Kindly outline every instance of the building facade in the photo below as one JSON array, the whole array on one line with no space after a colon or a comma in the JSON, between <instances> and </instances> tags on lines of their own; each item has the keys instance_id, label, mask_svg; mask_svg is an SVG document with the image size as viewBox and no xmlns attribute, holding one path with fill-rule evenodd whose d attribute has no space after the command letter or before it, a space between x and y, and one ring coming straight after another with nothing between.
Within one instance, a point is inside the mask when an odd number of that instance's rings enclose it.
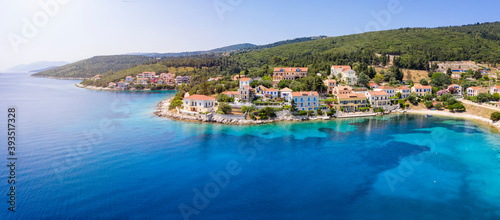
<instances>
[{"instance_id":1,"label":"building facade","mask_svg":"<svg viewBox=\"0 0 500 220\"><path fill-rule=\"evenodd\" d=\"M390 95L384 91L369 91L365 93L365 94L371 106L375 109L379 108L383 108L385 110L389 110L392 108L391 104Z\"/></svg>"},{"instance_id":2,"label":"building facade","mask_svg":"<svg viewBox=\"0 0 500 220\"><path fill-rule=\"evenodd\" d=\"M432 87L430 86L426 86L418 85L420 86L416 86L412 87L411 92L415 93L418 96L425 96L427 94L431 94L432 92Z\"/></svg>"},{"instance_id":3,"label":"building facade","mask_svg":"<svg viewBox=\"0 0 500 220\"><path fill-rule=\"evenodd\" d=\"M397 95L398 92L401 93L401 99L404 99L408 97L411 93L411 88L404 86L400 86L395 89Z\"/></svg>"},{"instance_id":4,"label":"building facade","mask_svg":"<svg viewBox=\"0 0 500 220\"><path fill-rule=\"evenodd\" d=\"M208 112L212 111L215 106L216 101L215 98L203 95L193 95L183 99L183 104L184 110L190 111L193 112Z\"/></svg>"},{"instance_id":5,"label":"building facade","mask_svg":"<svg viewBox=\"0 0 500 220\"><path fill-rule=\"evenodd\" d=\"M333 95L334 89L337 85L337 81L336 80L326 79L328 80L324 80L324 83L327 87L328 88L327 93Z\"/></svg>"},{"instance_id":6,"label":"building facade","mask_svg":"<svg viewBox=\"0 0 500 220\"><path fill-rule=\"evenodd\" d=\"M307 92L292 92L291 95L292 100L294 100L297 110L308 111L312 111L310 110L317 111L319 108L319 94L315 91L309 91Z\"/></svg>"},{"instance_id":7,"label":"building facade","mask_svg":"<svg viewBox=\"0 0 500 220\"><path fill-rule=\"evenodd\" d=\"M302 67L279 67L274 69L273 76L273 86L277 86L278 83L282 80L294 80L300 78L306 77L308 72L308 68Z\"/></svg>"},{"instance_id":8,"label":"building facade","mask_svg":"<svg viewBox=\"0 0 500 220\"><path fill-rule=\"evenodd\" d=\"M341 74L342 76L342 81L351 86L357 84L357 76L355 71L350 68L352 67L348 66L332 66L331 69L331 76L338 76L338 74Z\"/></svg>"},{"instance_id":9,"label":"building facade","mask_svg":"<svg viewBox=\"0 0 500 220\"><path fill-rule=\"evenodd\" d=\"M340 94L336 97L338 97L338 104L334 106L336 110L339 111L343 110L343 112L348 112L348 113L352 112L356 112L360 110L360 108L367 107L368 107L368 104L366 95L362 93L350 93L348 94Z\"/></svg>"}]
</instances>

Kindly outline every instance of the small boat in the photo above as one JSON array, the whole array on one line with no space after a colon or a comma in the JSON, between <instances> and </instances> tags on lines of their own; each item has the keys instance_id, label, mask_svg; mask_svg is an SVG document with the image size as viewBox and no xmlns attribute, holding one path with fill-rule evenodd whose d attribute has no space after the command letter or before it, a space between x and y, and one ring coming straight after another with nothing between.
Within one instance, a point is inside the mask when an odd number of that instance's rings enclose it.
<instances>
[{"instance_id":1,"label":"small boat","mask_svg":"<svg viewBox=\"0 0 500 220\"><path fill-rule=\"evenodd\" d=\"M433 115L429 114L425 115L426 119L427 118L433 117Z\"/></svg>"}]
</instances>

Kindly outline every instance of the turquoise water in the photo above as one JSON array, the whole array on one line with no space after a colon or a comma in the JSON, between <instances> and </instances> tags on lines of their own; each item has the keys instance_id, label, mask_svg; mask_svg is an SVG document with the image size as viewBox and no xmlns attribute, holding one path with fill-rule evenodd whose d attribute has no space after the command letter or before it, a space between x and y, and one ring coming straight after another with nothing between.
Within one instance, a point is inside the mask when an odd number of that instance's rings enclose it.
<instances>
[{"instance_id":1,"label":"turquoise water","mask_svg":"<svg viewBox=\"0 0 500 220\"><path fill-rule=\"evenodd\" d=\"M16 106L18 113L18 157L16 213L7 212L8 204L2 202L0 219L62 219L83 218L114 219L119 218L144 219L284 219L500 219L500 135L490 128L468 121L437 117L428 119L421 116L401 115L307 123L284 123L256 126L230 126L214 124L185 123L156 117L152 114L158 102L175 94L171 92L145 93L91 91L77 88L73 85L79 81L31 78L26 74L0 74L0 113L0 141L6 142L7 106ZM7 201L7 167L3 166L0 179L1 201ZM7 154L4 147L0 152L0 160L5 166Z\"/></svg>"}]
</instances>

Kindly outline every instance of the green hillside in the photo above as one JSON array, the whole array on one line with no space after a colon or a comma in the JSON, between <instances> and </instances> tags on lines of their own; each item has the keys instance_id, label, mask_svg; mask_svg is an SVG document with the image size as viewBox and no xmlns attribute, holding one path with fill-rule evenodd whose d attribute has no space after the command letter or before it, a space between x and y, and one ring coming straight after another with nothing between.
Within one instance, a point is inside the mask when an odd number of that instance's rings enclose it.
<instances>
[{"instance_id":1,"label":"green hillside","mask_svg":"<svg viewBox=\"0 0 500 220\"><path fill-rule=\"evenodd\" d=\"M103 74L109 71L116 71L125 69L148 62L154 61L154 59L149 57L142 56L126 55L117 55L113 56L98 56L88 59L69 64L59 67L45 71L34 74L33 76L45 76L63 78L89 78L99 74Z\"/></svg>"}]
</instances>

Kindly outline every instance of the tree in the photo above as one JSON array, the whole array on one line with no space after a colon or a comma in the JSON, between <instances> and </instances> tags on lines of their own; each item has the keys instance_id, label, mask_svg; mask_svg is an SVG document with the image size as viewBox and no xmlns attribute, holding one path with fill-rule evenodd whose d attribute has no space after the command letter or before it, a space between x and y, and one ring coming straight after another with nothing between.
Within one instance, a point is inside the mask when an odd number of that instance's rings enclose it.
<instances>
[{"instance_id":1,"label":"tree","mask_svg":"<svg viewBox=\"0 0 500 220\"><path fill-rule=\"evenodd\" d=\"M399 93L396 93L396 98L399 99L400 99L402 95L401 92L397 92Z\"/></svg>"},{"instance_id":2,"label":"tree","mask_svg":"<svg viewBox=\"0 0 500 220\"><path fill-rule=\"evenodd\" d=\"M290 85L292 82L292 80L282 80L278 83L277 87L278 85L278 88L282 89L288 87L290 87Z\"/></svg>"},{"instance_id":3,"label":"tree","mask_svg":"<svg viewBox=\"0 0 500 220\"><path fill-rule=\"evenodd\" d=\"M439 110L441 110L443 107L444 106L440 103L437 103L434 107Z\"/></svg>"},{"instance_id":4,"label":"tree","mask_svg":"<svg viewBox=\"0 0 500 220\"><path fill-rule=\"evenodd\" d=\"M431 101L426 101L424 104L426 107L427 108L429 109L433 107L433 102Z\"/></svg>"},{"instance_id":5,"label":"tree","mask_svg":"<svg viewBox=\"0 0 500 220\"><path fill-rule=\"evenodd\" d=\"M315 111L313 110L311 110L307 112L308 116L314 116L315 115Z\"/></svg>"},{"instance_id":6,"label":"tree","mask_svg":"<svg viewBox=\"0 0 500 220\"><path fill-rule=\"evenodd\" d=\"M500 94L498 93L494 93L493 95L493 99L497 101L500 100Z\"/></svg>"},{"instance_id":7,"label":"tree","mask_svg":"<svg viewBox=\"0 0 500 220\"><path fill-rule=\"evenodd\" d=\"M376 74L374 78L374 82L377 84L381 84L379 83L383 82L384 78L384 76L380 74Z\"/></svg>"},{"instance_id":8,"label":"tree","mask_svg":"<svg viewBox=\"0 0 500 220\"><path fill-rule=\"evenodd\" d=\"M478 70L474 73L473 77L478 80L482 78L482 75L480 71Z\"/></svg>"},{"instance_id":9,"label":"tree","mask_svg":"<svg viewBox=\"0 0 500 220\"><path fill-rule=\"evenodd\" d=\"M323 111L320 109L318 109L317 112L318 115L323 115Z\"/></svg>"},{"instance_id":10,"label":"tree","mask_svg":"<svg viewBox=\"0 0 500 220\"><path fill-rule=\"evenodd\" d=\"M374 68L373 67L369 67L368 69L368 73L367 74L370 79L373 79L376 75L377 74Z\"/></svg>"},{"instance_id":11,"label":"tree","mask_svg":"<svg viewBox=\"0 0 500 220\"><path fill-rule=\"evenodd\" d=\"M366 74L362 73L360 73L358 77L358 82L360 86L368 87L368 86L370 79Z\"/></svg>"},{"instance_id":12,"label":"tree","mask_svg":"<svg viewBox=\"0 0 500 220\"><path fill-rule=\"evenodd\" d=\"M301 83L296 80L292 82L291 82L289 86L290 86L290 90L291 89L295 92L302 91L303 85Z\"/></svg>"},{"instance_id":13,"label":"tree","mask_svg":"<svg viewBox=\"0 0 500 220\"><path fill-rule=\"evenodd\" d=\"M424 78L423 77L420 81L420 85L421 84L425 86L429 85L428 81Z\"/></svg>"},{"instance_id":14,"label":"tree","mask_svg":"<svg viewBox=\"0 0 500 220\"><path fill-rule=\"evenodd\" d=\"M302 110L298 111L298 113L299 116L304 116L308 114L306 113L308 112Z\"/></svg>"},{"instance_id":15,"label":"tree","mask_svg":"<svg viewBox=\"0 0 500 220\"><path fill-rule=\"evenodd\" d=\"M491 100L492 98L490 94L486 93L480 93L477 97L477 101L480 102L487 102Z\"/></svg>"},{"instance_id":16,"label":"tree","mask_svg":"<svg viewBox=\"0 0 500 220\"><path fill-rule=\"evenodd\" d=\"M492 116L490 117L493 122L499 121L500 119L500 112L494 112L490 115Z\"/></svg>"},{"instance_id":17,"label":"tree","mask_svg":"<svg viewBox=\"0 0 500 220\"><path fill-rule=\"evenodd\" d=\"M448 68L446 72L447 75L451 77L452 76L452 72L451 68Z\"/></svg>"},{"instance_id":18,"label":"tree","mask_svg":"<svg viewBox=\"0 0 500 220\"><path fill-rule=\"evenodd\" d=\"M231 113L232 109L232 108L229 104L224 102L225 103L221 103L219 106L219 110L221 110L224 114L228 114Z\"/></svg>"},{"instance_id":19,"label":"tree","mask_svg":"<svg viewBox=\"0 0 500 220\"><path fill-rule=\"evenodd\" d=\"M292 112L296 112L297 111L296 104L294 100L295 99L292 99L291 104L290 112L291 111Z\"/></svg>"}]
</instances>

